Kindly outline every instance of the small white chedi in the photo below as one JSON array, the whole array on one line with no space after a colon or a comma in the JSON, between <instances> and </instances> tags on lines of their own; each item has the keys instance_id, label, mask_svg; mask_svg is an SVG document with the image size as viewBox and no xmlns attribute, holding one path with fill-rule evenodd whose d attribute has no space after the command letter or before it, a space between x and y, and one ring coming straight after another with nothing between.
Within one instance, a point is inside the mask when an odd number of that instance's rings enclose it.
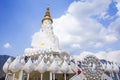
<instances>
[{"instance_id":1,"label":"small white chedi","mask_svg":"<svg viewBox=\"0 0 120 80\"><path fill-rule=\"evenodd\" d=\"M49 8L47 8L46 11L45 15L41 22L41 26L40 31L34 34L32 39L31 48L26 48L23 55L21 56L17 56L15 59L9 58L8 59L5 63L3 67L3 70L6 74L5 80L119 80L119 76L118 75L119 71L119 67L116 63L104 60L101 60L96 57L93 55L87 55L85 58L78 61L70 56L68 53L59 49L59 41L56 35L54 35L52 23L53 23L53 21L50 15Z\"/></svg>"}]
</instances>

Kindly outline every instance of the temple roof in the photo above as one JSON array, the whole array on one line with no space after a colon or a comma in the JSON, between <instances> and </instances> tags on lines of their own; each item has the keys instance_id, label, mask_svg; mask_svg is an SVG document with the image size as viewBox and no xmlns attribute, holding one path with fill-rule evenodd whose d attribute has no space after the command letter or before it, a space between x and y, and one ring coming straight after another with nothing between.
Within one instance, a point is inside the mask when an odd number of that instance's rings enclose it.
<instances>
[{"instance_id":1,"label":"temple roof","mask_svg":"<svg viewBox=\"0 0 120 80\"><path fill-rule=\"evenodd\" d=\"M46 9L46 12L44 18L42 20L42 24L44 20L50 20L53 24L53 21L50 15L49 8L48 6Z\"/></svg>"}]
</instances>

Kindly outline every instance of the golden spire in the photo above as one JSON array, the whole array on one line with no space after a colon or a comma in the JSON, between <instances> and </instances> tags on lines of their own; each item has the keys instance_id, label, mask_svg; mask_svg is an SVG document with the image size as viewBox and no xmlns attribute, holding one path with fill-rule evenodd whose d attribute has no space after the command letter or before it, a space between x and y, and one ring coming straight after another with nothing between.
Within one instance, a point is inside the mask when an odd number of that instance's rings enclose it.
<instances>
[{"instance_id":1,"label":"golden spire","mask_svg":"<svg viewBox=\"0 0 120 80\"><path fill-rule=\"evenodd\" d=\"M51 20L52 24L53 23L53 19L52 21L49 10L49 6L48 8L47 6L46 11L44 18L42 20L42 24L44 20Z\"/></svg>"}]
</instances>

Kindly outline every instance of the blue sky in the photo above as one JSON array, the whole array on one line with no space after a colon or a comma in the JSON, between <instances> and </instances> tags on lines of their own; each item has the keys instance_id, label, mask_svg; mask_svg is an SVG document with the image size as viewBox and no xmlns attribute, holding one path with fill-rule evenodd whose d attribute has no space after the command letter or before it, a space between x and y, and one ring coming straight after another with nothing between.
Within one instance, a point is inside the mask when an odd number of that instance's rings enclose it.
<instances>
[{"instance_id":1,"label":"blue sky","mask_svg":"<svg viewBox=\"0 0 120 80\"><path fill-rule=\"evenodd\" d=\"M61 14L64 14L67 9L67 8L72 1L73 0L65 0L67 1L61 0L57 0L59 1L53 0L0 0L0 38L0 54L4 54L15 55L23 54L24 50L26 47L30 47L31 40L31 36L34 32L39 31L40 27L41 20L44 16L44 15L46 8L48 5L49 3L51 10L51 16L54 18L61 16ZM7 43L8 43L12 46L9 48L4 48L3 45Z\"/></svg>"},{"instance_id":2,"label":"blue sky","mask_svg":"<svg viewBox=\"0 0 120 80\"><path fill-rule=\"evenodd\" d=\"M119 51L120 49L120 36L119 38L120 30L120 25L118 21L120 20L120 6L119 8L120 2L117 0L105 0L107 1L101 0L98 4L97 0L0 0L0 54L3 55L9 55L14 56L21 55L24 53L24 49L30 47L32 39L32 35L40 30L40 25L41 21L44 16L45 11L48 4L50 5L50 9L51 15L54 21L53 25L55 33L58 37L60 42L60 48L69 52L73 55L75 54L76 55L81 53L85 51L94 52L92 53L97 53L101 51L109 52L112 51ZM120 53L115 56L120 56Z\"/></svg>"}]
</instances>

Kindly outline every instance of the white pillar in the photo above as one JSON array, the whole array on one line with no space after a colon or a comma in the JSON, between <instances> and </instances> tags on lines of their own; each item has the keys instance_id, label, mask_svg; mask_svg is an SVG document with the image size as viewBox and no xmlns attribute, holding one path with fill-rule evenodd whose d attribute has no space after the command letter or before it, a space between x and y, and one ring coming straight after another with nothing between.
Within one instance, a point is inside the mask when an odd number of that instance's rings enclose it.
<instances>
[{"instance_id":1,"label":"white pillar","mask_svg":"<svg viewBox=\"0 0 120 80\"><path fill-rule=\"evenodd\" d=\"M66 80L66 73L64 73L64 80Z\"/></svg>"},{"instance_id":2,"label":"white pillar","mask_svg":"<svg viewBox=\"0 0 120 80\"><path fill-rule=\"evenodd\" d=\"M19 73L19 79L17 80L22 80L23 75L23 71L22 69Z\"/></svg>"},{"instance_id":3,"label":"white pillar","mask_svg":"<svg viewBox=\"0 0 120 80\"><path fill-rule=\"evenodd\" d=\"M13 75L13 80L15 80L15 72Z\"/></svg>"},{"instance_id":4,"label":"white pillar","mask_svg":"<svg viewBox=\"0 0 120 80\"><path fill-rule=\"evenodd\" d=\"M43 73L41 73L41 80L42 80L43 76Z\"/></svg>"},{"instance_id":5,"label":"white pillar","mask_svg":"<svg viewBox=\"0 0 120 80\"><path fill-rule=\"evenodd\" d=\"M52 72L50 72L50 80L52 80Z\"/></svg>"},{"instance_id":6,"label":"white pillar","mask_svg":"<svg viewBox=\"0 0 120 80\"><path fill-rule=\"evenodd\" d=\"M7 80L8 74L9 73L6 73L5 80Z\"/></svg>"},{"instance_id":7,"label":"white pillar","mask_svg":"<svg viewBox=\"0 0 120 80\"><path fill-rule=\"evenodd\" d=\"M29 72L27 75L27 80L29 80Z\"/></svg>"},{"instance_id":8,"label":"white pillar","mask_svg":"<svg viewBox=\"0 0 120 80\"><path fill-rule=\"evenodd\" d=\"M55 80L55 73L53 73L53 80Z\"/></svg>"}]
</instances>

